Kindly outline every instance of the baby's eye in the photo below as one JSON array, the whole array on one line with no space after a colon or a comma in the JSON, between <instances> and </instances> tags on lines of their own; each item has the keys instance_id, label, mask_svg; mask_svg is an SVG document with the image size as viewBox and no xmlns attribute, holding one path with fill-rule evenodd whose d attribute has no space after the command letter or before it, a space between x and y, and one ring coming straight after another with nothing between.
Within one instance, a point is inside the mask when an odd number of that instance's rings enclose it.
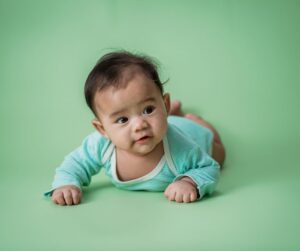
<instances>
[{"instance_id":1,"label":"baby's eye","mask_svg":"<svg viewBox=\"0 0 300 251\"><path fill-rule=\"evenodd\" d=\"M155 110L155 107L153 106L148 106L144 109L143 114L147 114L145 115L150 114Z\"/></svg>"},{"instance_id":2,"label":"baby's eye","mask_svg":"<svg viewBox=\"0 0 300 251\"><path fill-rule=\"evenodd\" d=\"M127 122L128 120L128 118L126 117L121 117L117 119L116 122L116 123L121 124L123 124Z\"/></svg>"}]
</instances>

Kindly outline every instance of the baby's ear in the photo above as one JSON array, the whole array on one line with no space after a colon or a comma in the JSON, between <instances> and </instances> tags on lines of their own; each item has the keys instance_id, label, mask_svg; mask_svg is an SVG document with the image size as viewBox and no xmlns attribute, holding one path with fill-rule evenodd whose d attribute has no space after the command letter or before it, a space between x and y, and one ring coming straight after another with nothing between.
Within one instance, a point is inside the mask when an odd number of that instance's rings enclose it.
<instances>
[{"instance_id":1,"label":"baby's ear","mask_svg":"<svg viewBox=\"0 0 300 251\"><path fill-rule=\"evenodd\" d=\"M170 94L169 93L165 93L163 96L163 98L165 105L167 113L168 114L170 110Z\"/></svg>"},{"instance_id":2,"label":"baby's ear","mask_svg":"<svg viewBox=\"0 0 300 251\"><path fill-rule=\"evenodd\" d=\"M105 137L108 138L108 137L102 123L96 118L92 120L92 124L99 133Z\"/></svg>"}]
</instances>

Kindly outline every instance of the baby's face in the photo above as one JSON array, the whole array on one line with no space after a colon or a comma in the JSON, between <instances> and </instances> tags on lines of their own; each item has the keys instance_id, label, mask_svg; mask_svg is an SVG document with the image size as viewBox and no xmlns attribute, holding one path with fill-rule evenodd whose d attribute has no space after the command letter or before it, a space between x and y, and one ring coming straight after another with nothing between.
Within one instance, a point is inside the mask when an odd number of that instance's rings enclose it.
<instances>
[{"instance_id":1,"label":"baby's face","mask_svg":"<svg viewBox=\"0 0 300 251\"><path fill-rule=\"evenodd\" d=\"M158 88L153 81L141 73L136 73L132 79L128 83L126 87L117 89L112 87L105 89L95 95L95 106L99 120L94 120L93 123L97 130L112 141L117 148L139 155L145 155L152 152L161 142L167 130L167 117L170 103L168 94L162 96Z\"/></svg>"}]
</instances>

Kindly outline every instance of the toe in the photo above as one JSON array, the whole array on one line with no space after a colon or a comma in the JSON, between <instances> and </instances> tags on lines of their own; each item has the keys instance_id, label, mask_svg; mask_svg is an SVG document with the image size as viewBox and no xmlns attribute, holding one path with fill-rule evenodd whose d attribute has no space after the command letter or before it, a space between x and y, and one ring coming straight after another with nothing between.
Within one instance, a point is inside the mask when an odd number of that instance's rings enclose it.
<instances>
[{"instance_id":1,"label":"toe","mask_svg":"<svg viewBox=\"0 0 300 251\"><path fill-rule=\"evenodd\" d=\"M178 100L176 100L172 102L171 105L169 114L171 115L182 116L183 116L183 114L181 110L181 102Z\"/></svg>"}]
</instances>

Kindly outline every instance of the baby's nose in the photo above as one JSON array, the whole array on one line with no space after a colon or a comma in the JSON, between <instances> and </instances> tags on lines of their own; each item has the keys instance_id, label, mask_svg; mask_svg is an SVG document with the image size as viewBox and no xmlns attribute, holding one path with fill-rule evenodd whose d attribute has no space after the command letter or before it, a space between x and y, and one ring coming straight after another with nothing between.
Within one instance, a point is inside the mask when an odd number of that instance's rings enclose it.
<instances>
[{"instance_id":1,"label":"baby's nose","mask_svg":"<svg viewBox=\"0 0 300 251\"><path fill-rule=\"evenodd\" d=\"M146 129L148 127L148 123L147 122L143 117L139 116L140 117L135 118L134 123L134 130L137 131Z\"/></svg>"}]
</instances>

